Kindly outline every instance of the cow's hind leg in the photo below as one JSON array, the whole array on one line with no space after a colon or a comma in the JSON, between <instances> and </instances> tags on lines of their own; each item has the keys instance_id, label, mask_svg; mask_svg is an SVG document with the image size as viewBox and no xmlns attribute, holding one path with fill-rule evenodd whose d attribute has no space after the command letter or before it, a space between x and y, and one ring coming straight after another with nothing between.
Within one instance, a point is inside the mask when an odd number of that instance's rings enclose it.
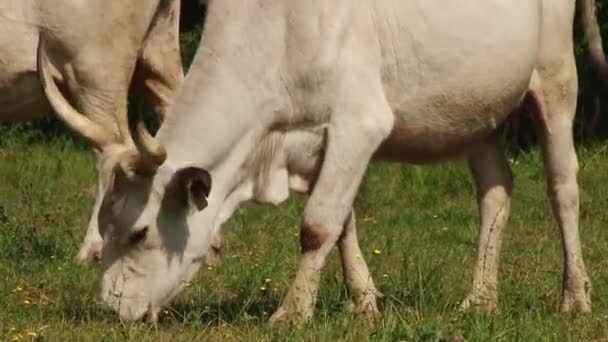
<instances>
[{"instance_id":1,"label":"cow's hind leg","mask_svg":"<svg viewBox=\"0 0 608 342\"><path fill-rule=\"evenodd\" d=\"M271 323L283 321L292 321L299 318L308 319L312 316L320 277L320 273L325 264L326 257L338 240L349 217L356 193L372 155L381 143L391 133L394 117L383 95L378 76L355 78L352 74L341 83L343 96L337 96L332 119L328 129L328 142L323 164L317 181L305 209L300 238L302 254L295 278L286 296L278 310L271 317ZM364 90L365 96L352 96L353 92L361 89L361 83L372 87Z\"/></svg>"},{"instance_id":2,"label":"cow's hind leg","mask_svg":"<svg viewBox=\"0 0 608 342\"><path fill-rule=\"evenodd\" d=\"M547 180L548 192L551 202L554 216L560 228L564 252L564 268L563 289L560 309L564 312L573 310L579 312L589 312L591 308L591 284L585 268L581 247L579 233L579 193L577 181L578 162L573 140L573 123L575 112L577 96L577 76L574 56L570 55L564 62L560 60L547 62L540 70L540 84L532 93L538 108L539 115L538 133L541 145Z\"/></svg>"},{"instance_id":3,"label":"cow's hind leg","mask_svg":"<svg viewBox=\"0 0 608 342\"><path fill-rule=\"evenodd\" d=\"M350 294L352 306L355 313L360 315L369 320L373 320L379 315L377 307L376 298L379 293L376 288L366 263L362 256L357 237L354 211L345 224L343 232L338 241L338 245L343 269L344 279Z\"/></svg>"},{"instance_id":4,"label":"cow's hind leg","mask_svg":"<svg viewBox=\"0 0 608 342\"><path fill-rule=\"evenodd\" d=\"M477 150L469 158L469 167L476 183L478 207L479 207L480 223L477 251L478 255L474 273L472 289L461 304L461 309L479 308L486 312L491 313L496 309L498 300L497 289L497 276L500 250L504 229L510 213L510 200L513 187L513 181L511 171L503 153L493 138Z\"/></svg>"}]
</instances>

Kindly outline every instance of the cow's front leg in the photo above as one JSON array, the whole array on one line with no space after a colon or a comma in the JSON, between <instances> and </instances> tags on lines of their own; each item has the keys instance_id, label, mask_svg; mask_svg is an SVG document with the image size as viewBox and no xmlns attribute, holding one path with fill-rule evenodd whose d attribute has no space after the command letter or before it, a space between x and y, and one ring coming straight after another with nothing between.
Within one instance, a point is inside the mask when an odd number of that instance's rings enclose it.
<instances>
[{"instance_id":1,"label":"cow's front leg","mask_svg":"<svg viewBox=\"0 0 608 342\"><path fill-rule=\"evenodd\" d=\"M355 313L358 314L371 321L378 317L379 313L377 308L376 297L379 293L376 288L366 263L362 255L358 242L354 213L353 211L347 220L342 233L338 241L338 245L343 269L344 280L349 292L351 299L351 303Z\"/></svg>"},{"instance_id":2,"label":"cow's front leg","mask_svg":"<svg viewBox=\"0 0 608 342\"><path fill-rule=\"evenodd\" d=\"M493 140L481 147L469 157L469 166L476 184L480 221L477 251L478 255L475 267L472 289L461 304L461 309L478 308L486 312L491 313L496 309L498 301L497 286L497 277L500 249L503 236L503 231L510 213L510 200L513 187L512 175L504 154Z\"/></svg>"},{"instance_id":3,"label":"cow's front leg","mask_svg":"<svg viewBox=\"0 0 608 342\"><path fill-rule=\"evenodd\" d=\"M82 265L89 265L101 260L101 256L103 245L103 240L99 232L98 225L97 215L99 211L99 207L97 202L94 207L92 216L91 216L84 240L81 245L78 253L76 257L77 262Z\"/></svg>"},{"instance_id":4,"label":"cow's front leg","mask_svg":"<svg viewBox=\"0 0 608 342\"><path fill-rule=\"evenodd\" d=\"M127 105L128 85L120 78L108 78L108 75L130 73L130 69L125 70L124 65L130 65L134 58L128 49L117 49L125 53L116 54L112 62L105 68L99 68L97 58L89 58L90 53L77 54L78 58L72 60L64 66L65 70L63 74L67 87L68 93L77 104L81 112L94 122L111 131L115 137L115 142L119 143L129 133L127 121ZM97 162L97 178L95 198L95 202L88 226L85 238L76 258L79 263L86 264L99 260L101 256L103 243L102 235L98 229L98 213L103 200L103 195L108 184L108 174L102 170L102 156L101 152L96 152ZM90 47L82 47L83 51L90 51Z\"/></svg>"},{"instance_id":5,"label":"cow's front leg","mask_svg":"<svg viewBox=\"0 0 608 342\"><path fill-rule=\"evenodd\" d=\"M335 96L339 100L345 100L337 104L328 131L328 140L326 152L317 182L306 206L300 237L302 255L294 281L280 307L271 317L271 323L301 319L309 319L313 313L321 270L324 266L326 257L339 239L351 211L354 198L371 157L380 144L391 132L393 121L393 116L382 94L380 84L374 89L368 89L360 96L352 95L361 84L373 85L375 81L368 78L358 79L352 85L345 81L340 86L353 86L344 89L346 96Z\"/></svg>"}]
</instances>

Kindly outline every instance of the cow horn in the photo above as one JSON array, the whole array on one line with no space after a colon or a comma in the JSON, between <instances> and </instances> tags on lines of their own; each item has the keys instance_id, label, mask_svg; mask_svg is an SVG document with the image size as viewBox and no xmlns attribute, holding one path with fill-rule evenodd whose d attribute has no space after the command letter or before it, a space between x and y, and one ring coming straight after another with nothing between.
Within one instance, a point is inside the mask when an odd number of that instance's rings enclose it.
<instances>
[{"instance_id":1,"label":"cow horn","mask_svg":"<svg viewBox=\"0 0 608 342\"><path fill-rule=\"evenodd\" d=\"M42 35L40 35L37 50L37 63L38 75L46 96L52 108L59 118L69 127L74 131L89 141L98 149L102 151L109 145L116 142L116 136L75 109L65 98L58 88L52 77L49 66L49 60L43 45Z\"/></svg>"},{"instance_id":2,"label":"cow horn","mask_svg":"<svg viewBox=\"0 0 608 342\"><path fill-rule=\"evenodd\" d=\"M152 162L154 165L159 166L164 163L167 155L165 148L156 138L151 135L147 128L145 123L142 118L142 114L143 106L142 102L139 98L135 107L136 116L136 120L129 120L129 128L132 139L138 151L141 153L145 160Z\"/></svg>"}]
</instances>

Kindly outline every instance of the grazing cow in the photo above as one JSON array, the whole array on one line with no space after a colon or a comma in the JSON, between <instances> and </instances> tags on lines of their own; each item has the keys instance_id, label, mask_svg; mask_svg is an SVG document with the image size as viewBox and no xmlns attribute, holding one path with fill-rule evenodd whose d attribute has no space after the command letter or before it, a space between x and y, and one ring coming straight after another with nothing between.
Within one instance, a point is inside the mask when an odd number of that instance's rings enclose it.
<instances>
[{"instance_id":1,"label":"grazing cow","mask_svg":"<svg viewBox=\"0 0 608 342\"><path fill-rule=\"evenodd\" d=\"M183 76L179 46L179 0L147 0L132 4L120 2L110 3L106 1L74 1L46 0L42 2L30 0L3 0L0 6L0 121L30 120L42 117L51 110L37 76L36 65L36 51L39 33L46 37L49 55L56 67L53 71L54 78L82 112L91 120L104 127L104 137L96 147L99 151L110 145L123 143L123 137L128 130L125 122L129 87L137 63L138 72L134 80L138 87L144 87L147 104L162 118ZM104 187L102 174L98 179L95 209L90 222L85 240L78 255L79 261L85 261L99 254L102 243L97 227L96 215Z\"/></svg>"},{"instance_id":2,"label":"grazing cow","mask_svg":"<svg viewBox=\"0 0 608 342\"><path fill-rule=\"evenodd\" d=\"M326 257L336 243L341 247L345 273L368 269L352 252L357 248L351 205L368 164L373 159L426 164L458 158L467 158L477 187L481 220L477 262L472 289L462 306L480 305L491 311L497 304L496 274L502 233L509 213L512 184L511 172L493 133L521 103L534 107L538 123L537 128L547 176L548 192L563 240L565 264L561 311L590 311L590 282L583 262L578 229L577 159L572 138L572 126L577 93L577 78L571 38L575 2L548 0L487 1L371 0L362 1L218 0L209 2L203 42L179 94L156 137L151 136L141 121L130 125L135 148L127 145L104 150L103 168L111 175L98 216L104 242L102 299L124 319L156 319L160 308L169 302L200 267L235 195L249 173L260 142L275 134L287 136L302 129L324 129L323 156L304 214L300 237L302 255L295 279L279 309L270 317L273 322L312 317L319 279ZM78 127L83 118L64 100L51 78L44 49L39 49L39 70L48 99L63 120L97 145L105 129L92 121ZM370 277L354 277L346 282L357 310L373 316L376 312L375 292ZM285 179L285 172L270 179Z\"/></svg>"}]
</instances>

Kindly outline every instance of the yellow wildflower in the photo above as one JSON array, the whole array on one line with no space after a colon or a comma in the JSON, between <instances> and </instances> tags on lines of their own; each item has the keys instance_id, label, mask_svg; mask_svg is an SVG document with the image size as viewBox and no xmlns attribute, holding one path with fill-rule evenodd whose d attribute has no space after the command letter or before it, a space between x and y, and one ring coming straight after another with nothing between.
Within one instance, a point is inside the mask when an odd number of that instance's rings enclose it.
<instances>
[{"instance_id":1,"label":"yellow wildflower","mask_svg":"<svg viewBox=\"0 0 608 342\"><path fill-rule=\"evenodd\" d=\"M376 255L380 255L381 254L381 250L379 249L374 249L373 253Z\"/></svg>"}]
</instances>

